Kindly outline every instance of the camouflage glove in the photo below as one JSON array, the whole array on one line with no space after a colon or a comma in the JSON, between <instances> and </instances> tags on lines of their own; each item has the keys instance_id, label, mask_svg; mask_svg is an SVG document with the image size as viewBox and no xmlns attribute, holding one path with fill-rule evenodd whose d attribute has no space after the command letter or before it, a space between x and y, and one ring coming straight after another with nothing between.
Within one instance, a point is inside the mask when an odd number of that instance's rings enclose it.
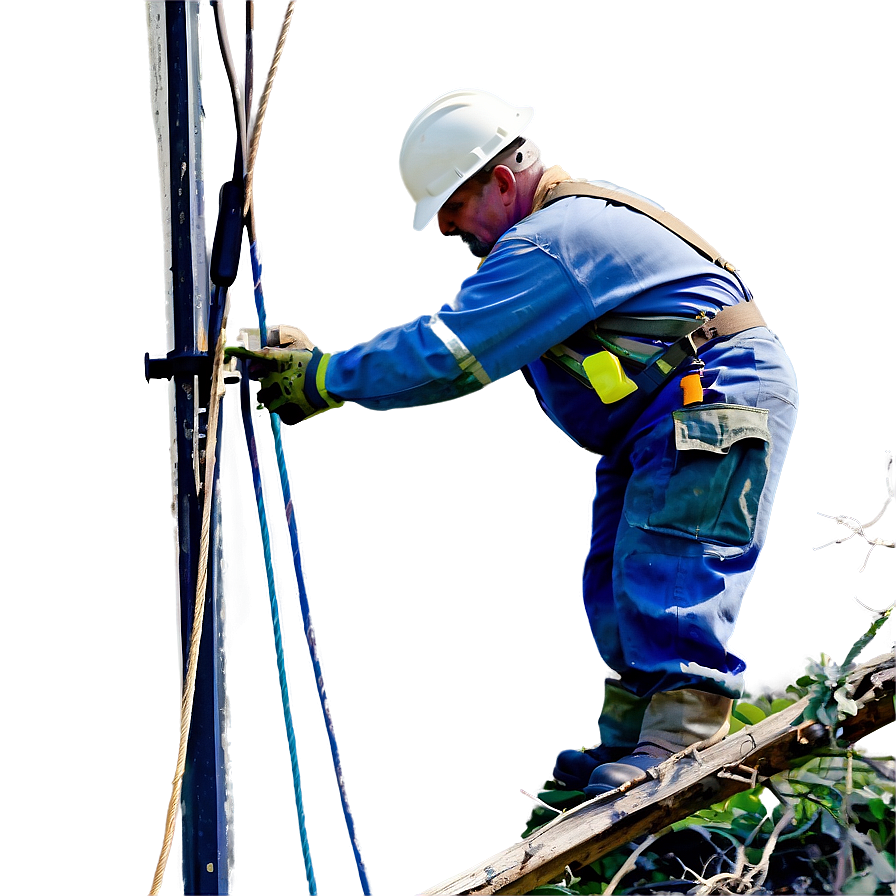
<instances>
[{"instance_id":1,"label":"camouflage glove","mask_svg":"<svg viewBox=\"0 0 896 896\"><path fill-rule=\"evenodd\" d=\"M344 403L331 397L325 388L325 374L330 355L323 353L317 348L268 348L252 350L241 347L227 347L225 351L225 358L236 357L248 360L248 373L251 378L260 380L261 388L257 395L259 401L272 413L278 414L283 424L292 425L331 408L338 407Z\"/></svg>"}]
</instances>

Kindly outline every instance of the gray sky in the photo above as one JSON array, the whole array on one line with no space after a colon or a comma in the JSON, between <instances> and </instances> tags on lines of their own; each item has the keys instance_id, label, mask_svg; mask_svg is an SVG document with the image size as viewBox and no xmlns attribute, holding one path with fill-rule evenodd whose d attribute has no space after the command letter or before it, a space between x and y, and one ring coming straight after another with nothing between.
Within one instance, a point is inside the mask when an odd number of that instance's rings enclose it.
<instances>
[{"instance_id":1,"label":"gray sky","mask_svg":"<svg viewBox=\"0 0 896 896\"><path fill-rule=\"evenodd\" d=\"M471 85L536 109L529 132L547 159L576 176L611 180L662 203L735 261L798 369L803 405L763 559L747 597L732 649L747 659L750 690L783 686L823 651L840 659L872 620L853 598L879 608L892 600L893 552L878 548L860 575L867 548L857 542L812 551L844 532L817 512L872 518L884 503L886 451L896 449L893 376L893 134L890 120L893 12L890 4L773 3L485 4L471 12L405 3L298 6L264 130L254 189L269 321L301 325L325 351L339 350L447 303L476 263L459 241L443 241L434 227L416 234L396 159L410 118L439 93ZM6 591L1 651L10 725L2 748L9 775L5 817L9 892L37 892L82 882L98 895L148 892L159 849L177 746L180 674L166 386L143 381L143 354L167 352L158 171L151 113L144 4L11 6L3 74L12 94L6 141L8 364ZM517 839L531 807L518 789L536 790L549 775L558 749L594 743L604 673L580 606L580 572L588 544L594 461L544 418L521 377L513 376L459 402L380 414L350 406L284 432L312 611L360 844L375 893L417 892L495 853ZM227 397L222 461L236 893L305 892L253 495L235 391ZM321 893L357 892L282 536L278 580L312 851ZM211 206L232 165L233 124L209 8L202 4L207 198ZM257 80L263 82L286 4L256 4ZM255 323L247 256L232 299L230 332ZM280 524L274 462L268 455L269 515ZM174 851L162 892L181 892L179 854ZM238 46L243 4L228 3L231 39ZM892 624L868 651L875 656L893 642ZM894 538L892 510L872 534Z\"/></svg>"}]
</instances>

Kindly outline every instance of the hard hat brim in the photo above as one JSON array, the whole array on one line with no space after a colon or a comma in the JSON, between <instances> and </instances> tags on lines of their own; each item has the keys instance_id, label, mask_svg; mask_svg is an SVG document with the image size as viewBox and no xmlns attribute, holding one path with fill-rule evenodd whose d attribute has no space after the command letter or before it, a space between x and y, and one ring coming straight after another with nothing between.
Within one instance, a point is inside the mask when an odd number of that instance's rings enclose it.
<instances>
[{"instance_id":1,"label":"hard hat brim","mask_svg":"<svg viewBox=\"0 0 896 896\"><path fill-rule=\"evenodd\" d=\"M416 231L420 231L424 229L437 214L442 205L444 204L457 187L453 187L452 189L436 197L426 197L416 204L413 226ZM458 181L458 187L463 182Z\"/></svg>"}]
</instances>

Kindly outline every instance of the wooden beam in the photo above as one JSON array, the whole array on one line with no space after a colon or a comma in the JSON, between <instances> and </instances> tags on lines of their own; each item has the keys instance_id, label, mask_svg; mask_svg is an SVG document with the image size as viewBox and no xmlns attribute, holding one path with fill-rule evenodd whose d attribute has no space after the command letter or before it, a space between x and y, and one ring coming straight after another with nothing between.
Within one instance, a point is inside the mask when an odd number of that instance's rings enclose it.
<instances>
[{"instance_id":1,"label":"wooden beam","mask_svg":"<svg viewBox=\"0 0 896 896\"><path fill-rule=\"evenodd\" d=\"M721 743L699 754L684 752L658 766L656 778L634 787L600 796L565 812L526 839L461 874L426 891L420 896L466 896L470 894L525 893L540 885L560 878L568 865L574 871L638 837L657 830L731 796L787 768L792 761L829 744L829 731L818 722L794 726L809 701L805 698L786 709L728 736ZM857 701L862 704L857 716L847 718L838 730L841 740L851 743L894 720L894 684L896 661L892 652L860 666L850 675Z\"/></svg>"}]
</instances>

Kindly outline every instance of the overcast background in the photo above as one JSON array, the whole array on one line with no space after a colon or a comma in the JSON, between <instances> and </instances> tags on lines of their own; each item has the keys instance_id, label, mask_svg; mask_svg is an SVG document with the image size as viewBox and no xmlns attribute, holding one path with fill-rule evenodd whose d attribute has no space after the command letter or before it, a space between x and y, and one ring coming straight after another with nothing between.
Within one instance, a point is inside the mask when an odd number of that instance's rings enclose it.
<instances>
[{"instance_id":1,"label":"overcast background","mask_svg":"<svg viewBox=\"0 0 896 896\"><path fill-rule=\"evenodd\" d=\"M435 227L416 234L397 164L400 141L413 116L436 96L459 87L479 87L536 110L529 136L574 176L608 179L661 202L735 261L797 367L803 403L767 546L730 647L748 660L751 691L783 687L823 651L840 660L873 618L855 599L880 609L893 599L894 552L878 547L860 574L868 547L858 541L812 550L846 532L818 512L871 519L884 503L887 450L896 450L893 369L893 6L886 3L555 2L550 4L298 4L264 130L254 187L269 321L300 325L327 351L341 350L448 302L476 262L459 241L443 241ZM6 12L5 247L6 364L4 606L0 653L5 694L4 887L8 892L146 893L161 844L179 728L180 657L166 386L143 380L143 355L167 352L161 216L144 3L12 4ZM351 406L284 431L314 623L359 839L374 893L417 893L516 841L532 806L519 789L538 790L560 749L594 743L604 674L580 604L580 571L588 545L594 460L550 424L517 374L457 403L379 414ZM230 390L221 447L235 894L306 892L280 704L260 543L236 390ZM278 579L310 839L321 894L358 892L298 612L289 551L277 551ZM235 131L210 8L201 6L208 206L231 171ZM257 81L260 93L286 4L256 3ZM249 276L242 275L232 293L231 333L256 323ZM181 893L179 829L162 892ZM275 467L266 446L270 519L281 526ZM243 4L225 3L232 43L240 56ZM866 654L883 653L893 641L892 623ZM894 539L893 509L871 533ZM872 752L890 749L891 731L867 740ZM269 443L266 415L258 414L259 439Z\"/></svg>"}]
</instances>

